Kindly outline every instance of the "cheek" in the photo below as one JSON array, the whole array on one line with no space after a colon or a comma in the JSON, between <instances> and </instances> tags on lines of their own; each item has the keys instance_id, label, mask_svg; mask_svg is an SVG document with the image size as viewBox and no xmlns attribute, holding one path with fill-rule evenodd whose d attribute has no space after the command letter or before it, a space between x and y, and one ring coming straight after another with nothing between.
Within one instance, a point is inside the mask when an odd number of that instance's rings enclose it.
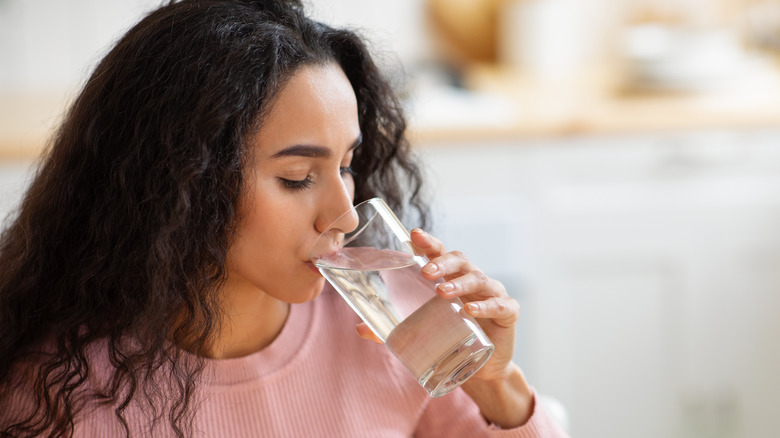
<instances>
[{"instance_id":1,"label":"cheek","mask_svg":"<svg viewBox=\"0 0 780 438\"><path fill-rule=\"evenodd\" d=\"M278 232L285 224L284 209L263 197L247 197L247 203L243 205L242 217L230 249L229 255L234 268L239 268L244 271L248 270L255 271L275 261L273 255L282 249L279 247L283 245L283 233Z\"/></svg>"}]
</instances>

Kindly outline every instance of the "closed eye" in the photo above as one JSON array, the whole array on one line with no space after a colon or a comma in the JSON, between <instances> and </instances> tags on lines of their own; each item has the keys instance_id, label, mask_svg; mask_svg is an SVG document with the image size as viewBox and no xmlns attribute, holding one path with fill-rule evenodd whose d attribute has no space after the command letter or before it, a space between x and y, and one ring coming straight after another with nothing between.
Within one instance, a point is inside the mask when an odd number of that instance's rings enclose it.
<instances>
[{"instance_id":1,"label":"closed eye","mask_svg":"<svg viewBox=\"0 0 780 438\"><path fill-rule=\"evenodd\" d=\"M304 190L310 188L313 183L312 178L308 176L302 180L291 180L283 178L279 178L280 182L285 189L292 190Z\"/></svg>"}]
</instances>

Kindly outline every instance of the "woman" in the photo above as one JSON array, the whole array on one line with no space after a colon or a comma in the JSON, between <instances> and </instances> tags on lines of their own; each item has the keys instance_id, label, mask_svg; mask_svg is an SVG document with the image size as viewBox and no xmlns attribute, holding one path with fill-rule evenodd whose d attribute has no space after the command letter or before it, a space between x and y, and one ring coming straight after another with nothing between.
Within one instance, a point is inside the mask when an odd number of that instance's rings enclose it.
<instances>
[{"instance_id":1,"label":"woman","mask_svg":"<svg viewBox=\"0 0 780 438\"><path fill-rule=\"evenodd\" d=\"M412 239L432 260L422 271L430 278L446 278L438 293L463 298L498 348L488 364L457 392L432 400L382 346L359 339L351 330L370 340L371 333L311 268L307 251L320 231L352 204L379 195L395 210L425 222L425 207L420 197L421 176L410 154L401 110L358 36L309 20L295 1L192 0L172 3L153 12L128 32L100 63L66 116L13 222L0 241L0 407L2 436L475 436L492 434L524 437L561 433L534 401L534 394L511 358L518 307L499 283L482 275L460 252L446 253L440 241L417 229Z\"/></svg>"}]
</instances>

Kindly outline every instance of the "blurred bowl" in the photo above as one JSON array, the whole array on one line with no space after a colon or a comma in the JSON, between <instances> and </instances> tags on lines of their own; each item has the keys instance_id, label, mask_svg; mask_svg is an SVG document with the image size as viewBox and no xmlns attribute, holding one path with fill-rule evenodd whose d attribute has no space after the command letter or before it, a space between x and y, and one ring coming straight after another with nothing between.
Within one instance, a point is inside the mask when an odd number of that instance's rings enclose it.
<instances>
[{"instance_id":1,"label":"blurred bowl","mask_svg":"<svg viewBox=\"0 0 780 438\"><path fill-rule=\"evenodd\" d=\"M741 47L735 34L725 30L699 30L659 25L641 25L628 29L623 50L629 85L635 88L673 90L707 90L727 86L739 80L750 64L749 58Z\"/></svg>"}]
</instances>

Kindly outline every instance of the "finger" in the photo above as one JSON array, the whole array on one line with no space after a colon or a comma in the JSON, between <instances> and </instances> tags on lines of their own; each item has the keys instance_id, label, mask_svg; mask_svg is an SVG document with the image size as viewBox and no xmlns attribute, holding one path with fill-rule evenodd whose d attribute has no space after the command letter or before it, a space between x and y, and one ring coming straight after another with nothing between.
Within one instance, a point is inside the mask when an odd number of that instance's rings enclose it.
<instances>
[{"instance_id":1,"label":"finger","mask_svg":"<svg viewBox=\"0 0 780 438\"><path fill-rule=\"evenodd\" d=\"M445 282L438 285L437 290L442 297L447 298L460 297L469 295L473 295L487 298L497 296L506 297L507 293L502 283L489 277L479 270L474 270Z\"/></svg>"},{"instance_id":2,"label":"finger","mask_svg":"<svg viewBox=\"0 0 780 438\"><path fill-rule=\"evenodd\" d=\"M356 325L356 332L361 338L369 340L375 342L379 344L383 344L383 341L364 323L360 323Z\"/></svg>"},{"instance_id":3,"label":"finger","mask_svg":"<svg viewBox=\"0 0 780 438\"><path fill-rule=\"evenodd\" d=\"M443 278L448 281L474 271L479 271L461 251L453 251L431 259L422 269L423 276L431 280Z\"/></svg>"},{"instance_id":4,"label":"finger","mask_svg":"<svg viewBox=\"0 0 780 438\"><path fill-rule=\"evenodd\" d=\"M444 245L441 241L419 228L414 228L410 233L411 241L415 251L419 255L423 255L430 259L436 258L446 252Z\"/></svg>"},{"instance_id":5,"label":"finger","mask_svg":"<svg viewBox=\"0 0 780 438\"><path fill-rule=\"evenodd\" d=\"M503 327L510 328L519 320L520 310L519 302L509 297L494 297L483 301L475 301L465 304L466 313L476 318L491 319L496 324Z\"/></svg>"}]
</instances>

